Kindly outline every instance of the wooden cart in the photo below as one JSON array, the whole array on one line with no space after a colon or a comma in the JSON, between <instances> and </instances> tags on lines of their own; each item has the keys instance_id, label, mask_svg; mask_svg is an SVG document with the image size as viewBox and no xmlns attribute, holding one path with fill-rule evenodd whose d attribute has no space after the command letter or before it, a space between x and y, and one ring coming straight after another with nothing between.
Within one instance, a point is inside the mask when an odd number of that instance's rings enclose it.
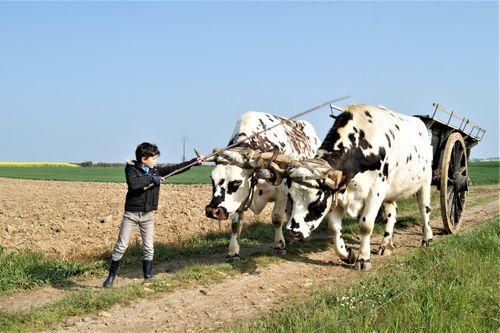
<instances>
[{"instance_id":1,"label":"wooden cart","mask_svg":"<svg viewBox=\"0 0 500 333\"><path fill-rule=\"evenodd\" d=\"M482 139L485 133L485 130L468 119L453 111L443 107L437 103L433 103L434 111L432 115L415 115L425 123L431 135L431 141L433 148L433 162L432 166L433 174L432 184L437 186L440 191L441 213L445 231L448 233L457 233L460 228L461 217L464 210L466 197L470 186L470 179L468 175L468 159L471 148L478 144Z\"/></svg>"}]
</instances>

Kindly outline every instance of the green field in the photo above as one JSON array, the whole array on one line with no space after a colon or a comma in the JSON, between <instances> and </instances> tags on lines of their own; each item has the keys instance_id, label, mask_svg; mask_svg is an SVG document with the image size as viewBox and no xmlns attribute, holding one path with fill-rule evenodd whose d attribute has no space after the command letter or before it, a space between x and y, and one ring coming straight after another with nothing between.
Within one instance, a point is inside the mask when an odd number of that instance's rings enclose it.
<instances>
[{"instance_id":1,"label":"green field","mask_svg":"<svg viewBox=\"0 0 500 333\"><path fill-rule=\"evenodd\" d=\"M473 185L497 184L500 183L500 161L490 161L486 162L477 162L469 163L469 173Z\"/></svg>"},{"instance_id":2,"label":"green field","mask_svg":"<svg viewBox=\"0 0 500 333\"><path fill-rule=\"evenodd\" d=\"M121 183L125 181L124 167L53 167L49 166L39 167L8 167L0 166L0 177L25 179L44 180L78 181L93 182L112 182ZM210 178L211 166L195 167L182 174L174 176L167 180L166 183L175 184L211 184Z\"/></svg>"},{"instance_id":3,"label":"green field","mask_svg":"<svg viewBox=\"0 0 500 333\"><path fill-rule=\"evenodd\" d=\"M124 182L125 180L123 167L52 167L48 166L42 167L6 167L0 166L0 177L43 180L83 181L106 182ZM492 162L474 162L469 164L469 172L471 179L473 185L496 184L500 183L500 161L494 161ZM210 173L213 167L210 166L195 167L180 175L175 176L166 181L166 183L175 184L210 184Z\"/></svg>"}]
</instances>

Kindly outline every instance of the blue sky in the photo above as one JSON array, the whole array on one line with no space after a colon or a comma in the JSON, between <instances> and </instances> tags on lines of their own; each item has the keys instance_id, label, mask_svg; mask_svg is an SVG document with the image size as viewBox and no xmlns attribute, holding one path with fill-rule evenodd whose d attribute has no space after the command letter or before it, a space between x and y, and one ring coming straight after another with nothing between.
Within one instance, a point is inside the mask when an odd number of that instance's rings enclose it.
<instances>
[{"instance_id":1,"label":"blue sky","mask_svg":"<svg viewBox=\"0 0 500 333\"><path fill-rule=\"evenodd\" d=\"M226 144L238 117L245 111L254 110L289 116L327 100L347 94L353 97L343 104L359 102L381 104L404 114L426 114L432 111L432 103L437 101L467 116L487 129L483 142L472 151L472 157L498 156L499 67L498 62L498 2L332 2L310 3L293 2L251 3L226 2L152 3L0 3L0 142L0 161L90 161L119 162L132 157L136 144L145 141L157 142L162 152L161 162L179 162L182 154L181 137L187 136L190 157L194 146L205 152ZM322 139L332 124L326 108L304 117L313 124Z\"/></svg>"}]
</instances>

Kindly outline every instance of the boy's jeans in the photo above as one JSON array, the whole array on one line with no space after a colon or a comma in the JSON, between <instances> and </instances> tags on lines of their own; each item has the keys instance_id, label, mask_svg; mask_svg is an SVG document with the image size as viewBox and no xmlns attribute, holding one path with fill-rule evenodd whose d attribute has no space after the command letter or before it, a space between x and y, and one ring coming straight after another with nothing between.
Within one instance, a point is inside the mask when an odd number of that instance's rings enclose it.
<instances>
[{"instance_id":1,"label":"boy's jeans","mask_svg":"<svg viewBox=\"0 0 500 333\"><path fill-rule=\"evenodd\" d=\"M125 211L121 224L118 239L115 245L112 256L112 261L117 261L121 259L128 245L129 239L138 224L139 225L142 240L141 249L142 260L153 260L154 249L153 245L154 237L154 215L153 211L147 212L139 212Z\"/></svg>"}]
</instances>

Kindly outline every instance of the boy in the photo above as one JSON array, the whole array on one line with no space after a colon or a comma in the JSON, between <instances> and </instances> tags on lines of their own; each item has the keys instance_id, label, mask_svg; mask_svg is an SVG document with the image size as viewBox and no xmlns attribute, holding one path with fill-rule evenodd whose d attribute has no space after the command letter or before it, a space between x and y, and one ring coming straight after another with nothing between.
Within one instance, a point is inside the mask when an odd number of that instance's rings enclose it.
<instances>
[{"instance_id":1,"label":"boy","mask_svg":"<svg viewBox=\"0 0 500 333\"><path fill-rule=\"evenodd\" d=\"M104 289L112 286L118 269L119 263L128 245L129 238L136 226L139 226L142 240L141 253L143 264L143 273L146 280L152 278L152 263L154 250L153 246L154 234L154 211L157 210L160 184L163 176L182 168L190 164L200 165L203 161L198 158L172 166L156 167L157 163L156 159L161 154L157 146L148 142L144 142L137 146L135 153L136 161L128 161L125 168L126 180L128 187L128 191L126 195L125 210L122 220L119 233L118 238L113 250L112 259L109 270L109 275L103 284ZM178 173L187 172L188 168Z\"/></svg>"}]
</instances>

